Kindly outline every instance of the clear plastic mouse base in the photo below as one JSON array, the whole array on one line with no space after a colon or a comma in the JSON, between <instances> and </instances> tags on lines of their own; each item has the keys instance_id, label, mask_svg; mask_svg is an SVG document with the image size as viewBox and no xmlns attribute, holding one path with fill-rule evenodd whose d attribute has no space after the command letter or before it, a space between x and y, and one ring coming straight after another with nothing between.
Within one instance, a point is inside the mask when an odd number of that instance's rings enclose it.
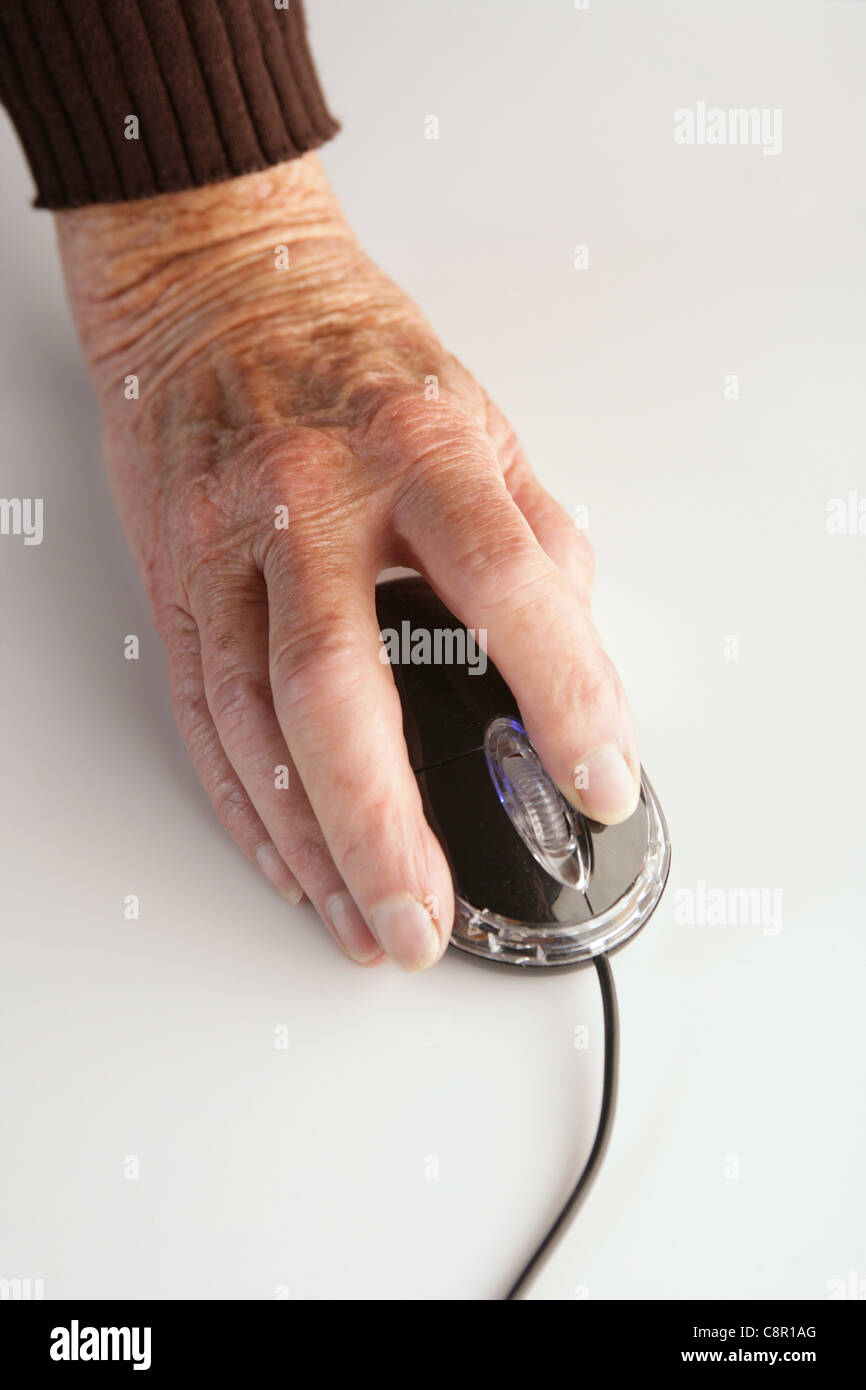
<instances>
[{"instance_id":1,"label":"clear plastic mouse base","mask_svg":"<svg viewBox=\"0 0 866 1390\"><path fill-rule=\"evenodd\" d=\"M640 930L655 910L666 884L670 865L670 845L664 816L645 771L641 771L641 801L635 816L646 814L646 846L641 868L623 887L623 891L599 913L591 912L592 878L588 884L581 921L520 922L500 915L484 906L469 903L457 891L452 945L459 950L488 961L533 969L578 965L621 946ZM618 827L605 828L602 834L615 834Z\"/></svg>"}]
</instances>

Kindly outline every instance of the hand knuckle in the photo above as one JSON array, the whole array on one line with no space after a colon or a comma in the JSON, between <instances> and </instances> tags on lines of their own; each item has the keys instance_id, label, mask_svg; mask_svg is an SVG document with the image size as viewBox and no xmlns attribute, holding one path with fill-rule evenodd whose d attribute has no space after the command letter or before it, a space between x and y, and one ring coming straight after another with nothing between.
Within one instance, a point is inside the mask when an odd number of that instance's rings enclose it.
<instances>
[{"instance_id":1,"label":"hand knuckle","mask_svg":"<svg viewBox=\"0 0 866 1390\"><path fill-rule=\"evenodd\" d=\"M304 829L299 827L293 831L293 827L289 826L275 837L275 842L282 857L292 871L303 878L311 878L320 873L323 863L330 861L330 853L321 831L312 828Z\"/></svg>"},{"instance_id":2,"label":"hand knuckle","mask_svg":"<svg viewBox=\"0 0 866 1390\"><path fill-rule=\"evenodd\" d=\"M173 705L175 720L186 745L194 759L207 739L211 726L210 716L204 694L199 690L191 688L191 684L183 681L175 685L173 692Z\"/></svg>"},{"instance_id":3,"label":"hand knuckle","mask_svg":"<svg viewBox=\"0 0 866 1390\"><path fill-rule=\"evenodd\" d=\"M225 776L217 780L209 790L211 800L218 817L234 837L238 837L247 825L251 809L251 804L241 784L232 776Z\"/></svg>"},{"instance_id":4,"label":"hand knuckle","mask_svg":"<svg viewBox=\"0 0 866 1390\"><path fill-rule=\"evenodd\" d=\"M510 618L525 609L550 599L551 566L541 550L519 534L503 534L488 546L478 546L465 557L465 582L480 605Z\"/></svg>"},{"instance_id":5,"label":"hand knuckle","mask_svg":"<svg viewBox=\"0 0 866 1390\"><path fill-rule=\"evenodd\" d=\"M371 864L381 863L386 855L389 864L407 850L407 819L405 809L397 798L385 798L364 804L361 814L344 817L332 838L335 857L346 877L351 878L359 872L369 872Z\"/></svg>"},{"instance_id":6,"label":"hand knuckle","mask_svg":"<svg viewBox=\"0 0 866 1390\"><path fill-rule=\"evenodd\" d=\"M351 699L362 684L357 675L358 662L351 659L353 650L357 650L357 636L340 616L332 620L303 625L282 639L271 651L271 668L275 691L283 708L293 715L313 714L332 702Z\"/></svg>"},{"instance_id":7,"label":"hand knuckle","mask_svg":"<svg viewBox=\"0 0 866 1390\"><path fill-rule=\"evenodd\" d=\"M604 654L600 652L591 658L582 660L579 664L574 689L574 694L581 708L589 713L600 712L609 702L615 686L615 680L610 664Z\"/></svg>"},{"instance_id":8,"label":"hand knuckle","mask_svg":"<svg viewBox=\"0 0 866 1390\"><path fill-rule=\"evenodd\" d=\"M241 670L234 670L219 676L215 682L208 701L215 722L226 738L233 737L248 726L260 729L262 721L272 706L270 681L259 673Z\"/></svg>"},{"instance_id":9,"label":"hand knuckle","mask_svg":"<svg viewBox=\"0 0 866 1390\"><path fill-rule=\"evenodd\" d=\"M388 472L390 476L406 476L419 484L448 470L450 466L465 466L471 458L490 453L490 443L486 433L465 402L444 390L436 400L426 400L417 385L409 388L390 392L378 401L375 409L354 441L359 453Z\"/></svg>"}]
</instances>

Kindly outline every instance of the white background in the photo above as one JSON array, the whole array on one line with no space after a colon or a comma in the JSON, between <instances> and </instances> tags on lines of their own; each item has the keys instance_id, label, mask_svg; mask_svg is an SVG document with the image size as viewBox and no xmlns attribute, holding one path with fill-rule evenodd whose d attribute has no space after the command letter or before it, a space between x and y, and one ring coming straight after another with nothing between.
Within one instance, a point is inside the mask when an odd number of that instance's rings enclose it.
<instances>
[{"instance_id":1,"label":"white background","mask_svg":"<svg viewBox=\"0 0 866 1390\"><path fill-rule=\"evenodd\" d=\"M345 130L322 156L370 253L419 299L438 330L510 415L543 479L570 509L586 505L598 562L598 619L636 710L643 757L670 821L672 882L654 921L615 961L623 1028L620 1108L611 1152L586 1210L533 1291L544 1298L826 1297L829 1280L866 1279L864 1075L864 536L826 534L827 499L866 492L864 411L866 4L843 0L570 4L309 0L312 36L327 91ZM6 216L0 239L2 495L45 498L45 543L2 537L2 839L0 1276L43 1278L46 1296L268 1297L489 1299L501 1295L569 1188L594 1132L602 1066L595 973L543 978L476 970L456 956L422 978L348 965L307 907L287 908L223 836L172 726L165 664L100 471L97 417L63 300L50 214L29 210L30 178L6 120L0 133ZM676 146L672 113L697 103L783 108L783 151ZM679 924L677 891L707 888L782 890L783 929ZM125 634L141 635L141 661L121 659ZM123 898L140 895L141 922L124 921ZM573 269L575 245L589 246L589 269ZM590 1050L572 1045L580 1023L590 1024ZM738 375L740 399L724 399L724 377ZM428 114L440 118L439 142L423 136ZM125 1156L138 1156L140 1179L124 1179ZM273 1047L278 1026L289 1027L288 1050Z\"/></svg>"}]
</instances>

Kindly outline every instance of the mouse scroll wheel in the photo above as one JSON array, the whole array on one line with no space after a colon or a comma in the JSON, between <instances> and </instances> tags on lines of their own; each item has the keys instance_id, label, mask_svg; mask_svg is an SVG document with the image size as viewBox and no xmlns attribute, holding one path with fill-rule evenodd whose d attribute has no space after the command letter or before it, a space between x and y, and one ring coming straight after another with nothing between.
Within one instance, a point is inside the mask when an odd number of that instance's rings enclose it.
<instances>
[{"instance_id":1,"label":"mouse scroll wheel","mask_svg":"<svg viewBox=\"0 0 866 1390\"><path fill-rule=\"evenodd\" d=\"M536 843L546 854L564 855L574 848L574 837L558 790L553 786L538 759L521 753L506 754L502 760L502 768L523 808L524 813L530 822Z\"/></svg>"},{"instance_id":2,"label":"mouse scroll wheel","mask_svg":"<svg viewBox=\"0 0 866 1390\"><path fill-rule=\"evenodd\" d=\"M589 882L592 859L591 839L584 819L564 798L548 774L521 724L513 718L499 717L490 722L485 732L484 747L488 769L500 802L514 829L537 862L556 880L566 886L583 891Z\"/></svg>"}]
</instances>

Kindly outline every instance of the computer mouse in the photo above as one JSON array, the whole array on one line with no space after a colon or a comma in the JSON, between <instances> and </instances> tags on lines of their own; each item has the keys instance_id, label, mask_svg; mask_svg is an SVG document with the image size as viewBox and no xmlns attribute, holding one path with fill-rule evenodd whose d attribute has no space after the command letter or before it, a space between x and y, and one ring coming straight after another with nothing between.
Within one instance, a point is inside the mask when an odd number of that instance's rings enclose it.
<instances>
[{"instance_id":1,"label":"computer mouse","mask_svg":"<svg viewBox=\"0 0 866 1390\"><path fill-rule=\"evenodd\" d=\"M566 801L543 766L526 733L515 697L483 650L420 576L384 580L377 586L376 603L384 660L389 660L401 702L405 741L429 823L440 842L453 875L456 904L451 946L480 960L532 969L581 966L624 945L647 922L662 895L670 867L669 835L661 808L643 768L639 804L629 820L608 828L588 819Z\"/></svg>"}]
</instances>

